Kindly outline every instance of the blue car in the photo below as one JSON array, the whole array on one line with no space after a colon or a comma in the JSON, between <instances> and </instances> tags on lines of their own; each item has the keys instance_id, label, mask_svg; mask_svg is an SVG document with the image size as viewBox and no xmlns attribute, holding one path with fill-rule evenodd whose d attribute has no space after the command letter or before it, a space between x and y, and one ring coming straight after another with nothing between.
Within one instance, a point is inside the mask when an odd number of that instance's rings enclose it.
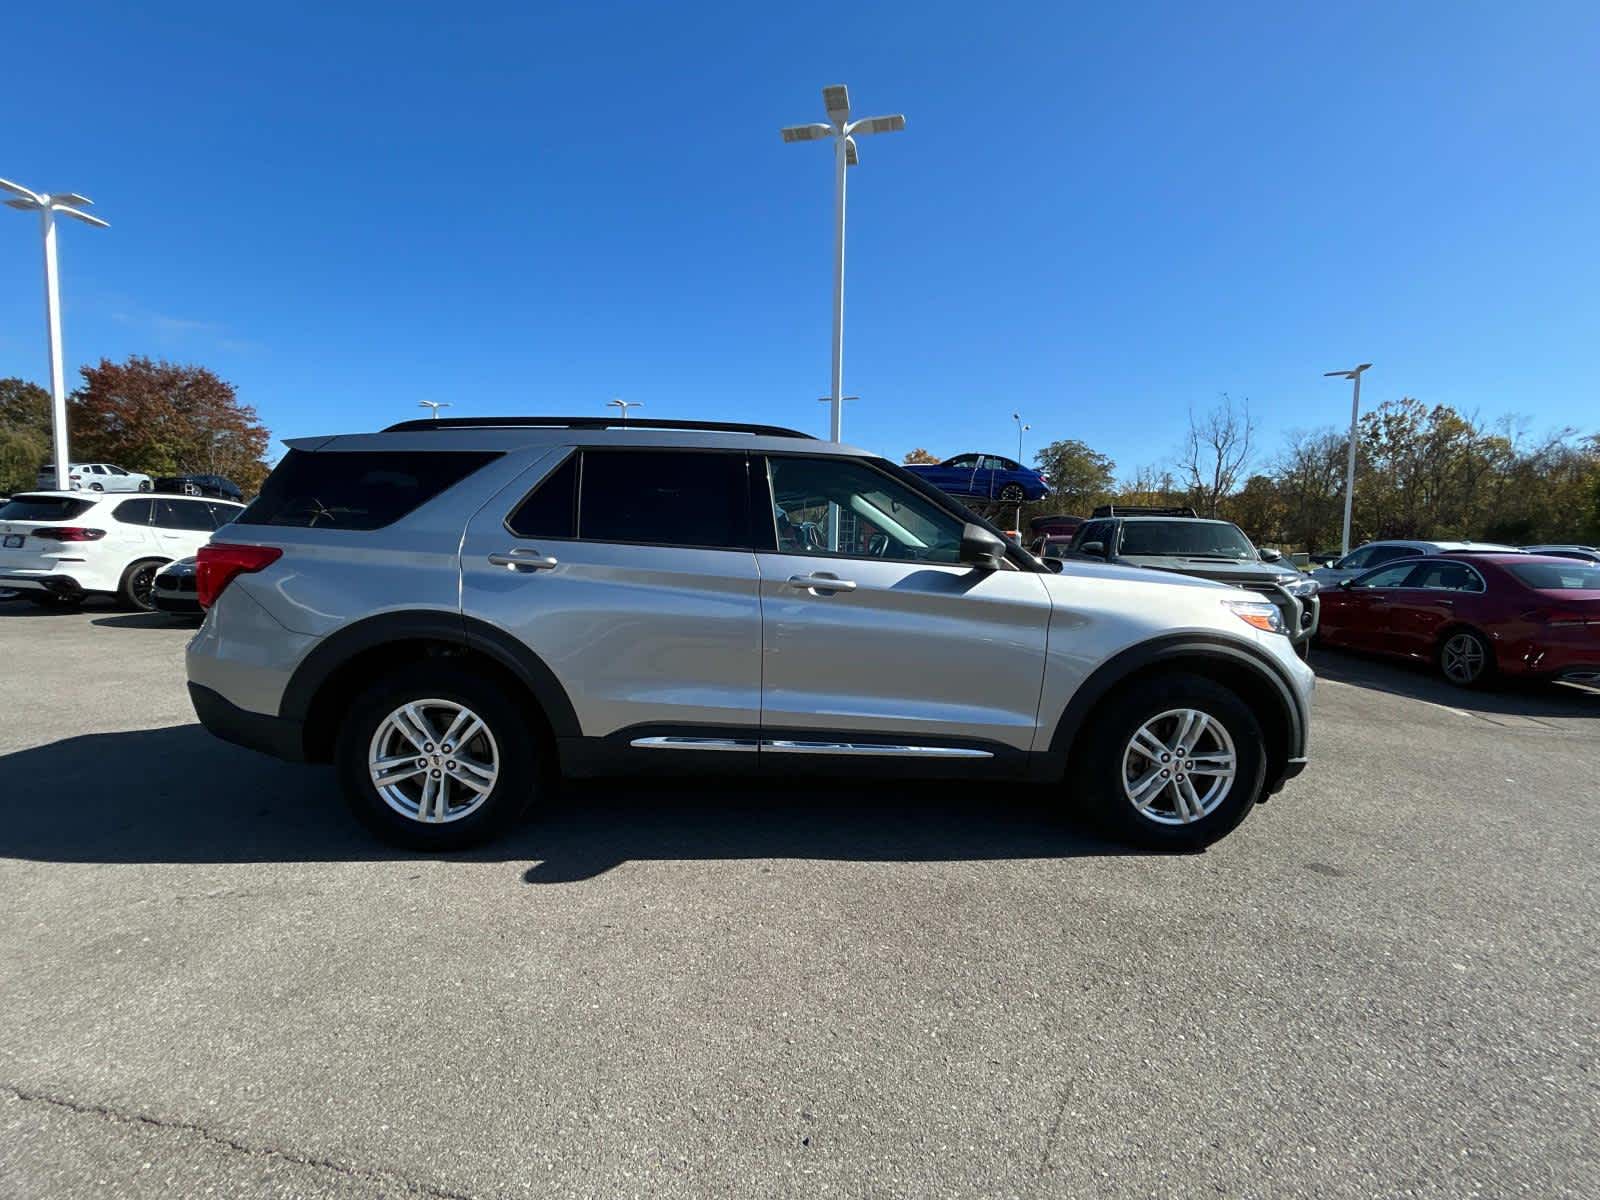
<instances>
[{"instance_id":1,"label":"blue car","mask_svg":"<svg viewBox=\"0 0 1600 1200\"><path fill-rule=\"evenodd\" d=\"M936 465L907 465L905 469L918 475L949 495L983 499L1012 504L1035 501L1049 494L1051 489L1045 476L1015 461L998 455L971 453L956 456Z\"/></svg>"}]
</instances>

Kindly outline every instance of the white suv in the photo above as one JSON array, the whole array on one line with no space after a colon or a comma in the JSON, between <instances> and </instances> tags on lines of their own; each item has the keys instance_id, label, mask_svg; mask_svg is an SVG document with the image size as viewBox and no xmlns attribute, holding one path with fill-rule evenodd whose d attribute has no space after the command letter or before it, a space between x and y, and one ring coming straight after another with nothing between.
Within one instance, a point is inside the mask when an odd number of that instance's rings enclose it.
<instances>
[{"instance_id":1,"label":"white suv","mask_svg":"<svg viewBox=\"0 0 1600 1200\"><path fill-rule=\"evenodd\" d=\"M103 496L79 492L42 491L18 494L0 506L0 589L13 589L42 607L70 607L97 593L118 595L128 606L143 610L152 609L151 590L154 576L165 563L194 555L216 529L232 521L244 506L227 501L163 495Z\"/></svg>"},{"instance_id":2,"label":"white suv","mask_svg":"<svg viewBox=\"0 0 1600 1200\"><path fill-rule=\"evenodd\" d=\"M101 492L150 492L153 488L152 478L145 474L129 471L109 463L73 463L68 466L70 488L75 491L82 490ZM36 483L40 490L53 490L57 483L56 472L53 462L40 467Z\"/></svg>"}]
</instances>

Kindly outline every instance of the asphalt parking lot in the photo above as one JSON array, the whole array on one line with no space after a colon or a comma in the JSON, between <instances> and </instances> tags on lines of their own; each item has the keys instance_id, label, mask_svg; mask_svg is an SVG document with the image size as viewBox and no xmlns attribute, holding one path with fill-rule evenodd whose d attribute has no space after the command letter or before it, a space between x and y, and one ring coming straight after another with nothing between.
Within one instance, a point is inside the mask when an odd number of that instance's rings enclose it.
<instances>
[{"instance_id":1,"label":"asphalt parking lot","mask_svg":"<svg viewBox=\"0 0 1600 1200\"><path fill-rule=\"evenodd\" d=\"M288 766L215 741L194 724L182 686L183 627L104 609L50 613L0 604L0 964L0 1194L11 1196L1280 1196L1592 1196L1600 1194L1600 783L1600 696L1560 690L1466 695L1408 669L1324 653L1311 770L1207 854L1128 854L1055 815L1049 793L630 784L571 788L541 820L483 854L426 861L376 847L343 811L329 771Z\"/></svg>"}]
</instances>

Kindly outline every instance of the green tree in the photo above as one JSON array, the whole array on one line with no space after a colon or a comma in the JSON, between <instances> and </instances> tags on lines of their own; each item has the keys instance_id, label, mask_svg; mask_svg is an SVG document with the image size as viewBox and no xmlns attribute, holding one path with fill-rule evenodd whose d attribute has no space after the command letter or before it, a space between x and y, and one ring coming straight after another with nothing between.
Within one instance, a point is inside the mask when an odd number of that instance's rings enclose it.
<instances>
[{"instance_id":1,"label":"green tree","mask_svg":"<svg viewBox=\"0 0 1600 1200\"><path fill-rule=\"evenodd\" d=\"M0 495L35 487L39 467L51 454L51 402L49 393L37 385L18 378L0 379Z\"/></svg>"},{"instance_id":2,"label":"green tree","mask_svg":"<svg viewBox=\"0 0 1600 1200\"><path fill-rule=\"evenodd\" d=\"M1053 494L1046 503L1053 510L1087 513L1095 506L1105 502L1114 489L1114 461L1078 440L1066 439L1050 443L1037 453L1034 464L1048 478Z\"/></svg>"}]
</instances>

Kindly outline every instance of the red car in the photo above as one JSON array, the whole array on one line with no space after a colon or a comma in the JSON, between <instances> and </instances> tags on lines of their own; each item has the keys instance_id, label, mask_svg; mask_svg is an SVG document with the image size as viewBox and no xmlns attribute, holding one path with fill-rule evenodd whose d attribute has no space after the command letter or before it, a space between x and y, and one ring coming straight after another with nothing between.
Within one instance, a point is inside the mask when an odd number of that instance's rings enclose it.
<instances>
[{"instance_id":1,"label":"red car","mask_svg":"<svg viewBox=\"0 0 1600 1200\"><path fill-rule=\"evenodd\" d=\"M1545 678L1600 686L1600 565L1556 557L1520 554L1446 553L1391 562L1323 592L1319 638L1325 644L1431 661L1450 683L1469 687L1496 676Z\"/></svg>"}]
</instances>

